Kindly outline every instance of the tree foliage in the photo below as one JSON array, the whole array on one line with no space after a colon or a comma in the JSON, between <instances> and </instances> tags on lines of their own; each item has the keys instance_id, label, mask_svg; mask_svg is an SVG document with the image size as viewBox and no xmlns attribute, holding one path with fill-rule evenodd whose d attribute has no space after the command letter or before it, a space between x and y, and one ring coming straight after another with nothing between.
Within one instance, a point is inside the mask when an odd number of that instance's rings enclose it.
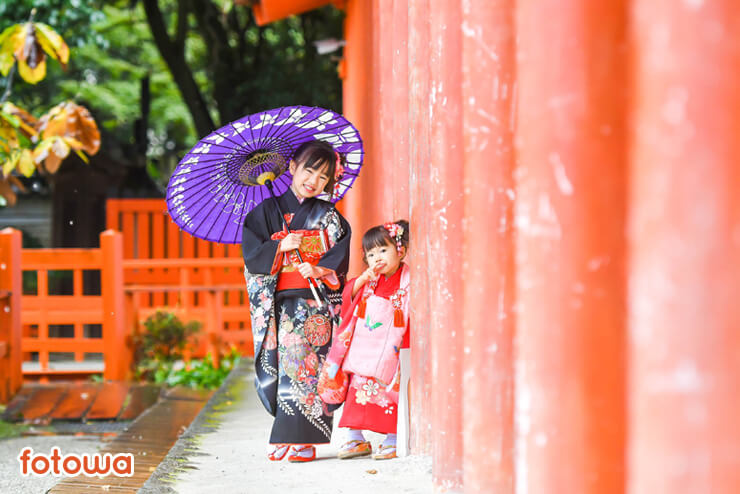
<instances>
[{"instance_id":1,"label":"tree foliage","mask_svg":"<svg viewBox=\"0 0 740 494\"><path fill-rule=\"evenodd\" d=\"M49 111L61 101L68 100L88 108L99 125L101 145L106 154L123 163L148 162L149 170L164 182L179 159L201 136L226 123L246 114L278 106L300 104L322 106L341 111L341 84L336 72L336 59L316 54L312 42L323 38L341 38L343 13L331 6L259 27L255 24L251 9L228 0L16 0L11 9L7 2L0 2L0 30L26 21L33 6L37 9L34 21L52 26L69 45L71 54L65 71L59 63L47 63L46 78L34 85L15 84L12 102L36 115ZM6 85L0 79L0 89Z\"/></svg>"},{"instance_id":2,"label":"tree foliage","mask_svg":"<svg viewBox=\"0 0 740 494\"><path fill-rule=\"evenodd\" d=\"M47 24L33 21L36 11L32 10L28 21L6 27L0 34L0 72L6 79L5 89L0 100L0 162L1 166L0 183L0 196L5 204L14 204L16 197L12 185L22 189L21 183L14 177L13 172L29 177L38 169L52 174L57 171L62 161L72 150L87 160L83 150L93 155L99 150L100 138L96 123L85 108L72 102L65 102L57 105L39 119L34 118L31 113L9 101L15 70L24 81L35 85L46 76L46 55L59 62L65 69L69 58L69 49L63 38Z\"/></svg>"}]
</instances>

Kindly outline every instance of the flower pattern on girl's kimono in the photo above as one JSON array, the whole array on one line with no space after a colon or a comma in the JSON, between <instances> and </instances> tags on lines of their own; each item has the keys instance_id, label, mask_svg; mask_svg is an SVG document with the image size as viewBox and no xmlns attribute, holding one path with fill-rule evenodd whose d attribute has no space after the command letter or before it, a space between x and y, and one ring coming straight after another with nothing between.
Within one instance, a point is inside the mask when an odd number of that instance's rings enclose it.
<instances>
[{"instance_id":1,"label":"flower pattern on girl's kimono","mask_svg":"<svg viewBox=\"0 0 740 494\"><path fill-rule=\"evenodd\" d=\"M355 391L355 401L360 404L364 405L368 403L374 404L382 408L384 408L391 404L385 392L385 387L379 380L358 375L354 375L352 379L350 385Z\"/></svg>"},{"instance_id":2,"label":"flower pattern on girl's kimono","mask_svg":"<svg viewBox=\"0 0 740 494\"><path fill-rule=\"evenodd\" d=\"M280 363L285 372L291 379L300 380L298 375L299 369L303 368L304 380L307 374L304 367L303 362L309 351L308 347L304 345L298 344L296 345L286 346L284 351L280 352L281 359Z\"/></svg>"},{"instance_id":3,"label":"flower pattern on girl's kimono","mask_svg":"<svg viewBox=\"0 0 740 494\"><path fill-rule=\"evenodd\" d=\"M312 376L316 376L318 374L319 364L319 358L315 352L310 352L305 359L305 364L307 372Z\"/></svg>"},{"instance_id":4,"label":"flower pattern on girl's kimono","mask_svg":"<svg viewBox=\"0 0 740 494\"><path fill-rule=\"evenodd\" d=\"M368 396L370 396L377 395L379 390L379 384L376 382L372 380L368 380L362 387L362 388Z\"/></svg>"},{"instance_id":5,"label":"flower pattern on girl's kimono","mask_svg":"<svg viewBox=\"0 0 740 494\"><path fill-rule=\"evenodd\" d=\"M394 410L394 406L392 404L385 409L385 414L392 414Z\"/></svg>"},{"instance_id":6,"label":"flower pattern on girl's kimono","mask_svg":"<svg viewBox=\"0 0 740 494\"><path fill-rule=\"evenodd\" d=\"M350 343L352 335L352 331L346 330L344 331L338 335L338 340L343 344L345 348L349 348Z\"/></svg>"},{"instance_id":7,"label":"flower pattern on girl's kimono","mask_svg":"<svg viewBox=\"0 0 740 494\"><path fill-rule=\"evenodd\" d=\"M266 350L274 350L277 346L277 332L274 323L274 319L268 328L263 345Z\"/></svg>"},{"instance_id":8,"label":"flower pattern on girl's kimono","mask_svg":"<svg viewBox=\"0 0 740 494\"><path fill-rule=\"evenodd\" d=\"M357 391L355 394L355 401L359 404L364 405L368 403L369 399L369 398L365 392L366 391Z\"/></svg>"},{"instance_id":9,"label":"flower pattern on girl's kimono","mask_svg":"<svg viewBox=\"0 0 740 494\"><path fill-rule=\"evenodd\" d=\"M279 339L281 344L287 348L290 348L299 345L305 346L305 343L303 339L298 333L294 332L285 332L281 330L279 334Z\"/></svg>"},{"instance_id":10,"label":"flower pattern on girl's kimono","mask_svg":"<svg viewBox=\"0 0 740 494\"><path fill-rule=\"evenodd\" d=\"M296 307L295 311L295 315L294 316L297 321L302 322L306 320L308 314L308 310L306 305L300 304Z\"/></svg>"},{"instance_id":11,"label":"flower pattern on girl's kimono","mask_svg":"<svg viewBox=\"0 0 740 494\"><path fill-rule=\"evenodd\" d=\"M256 316L252 322L254 326L261 328L266 323L264 315L265 314L261 311L256 311Z\"/></svg>"}]
</instances>

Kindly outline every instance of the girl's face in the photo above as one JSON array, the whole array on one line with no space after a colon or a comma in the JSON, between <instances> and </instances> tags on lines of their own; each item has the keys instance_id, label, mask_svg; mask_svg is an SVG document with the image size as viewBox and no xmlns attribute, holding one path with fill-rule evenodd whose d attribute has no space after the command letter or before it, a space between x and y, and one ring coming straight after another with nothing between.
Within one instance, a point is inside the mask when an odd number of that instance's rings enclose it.
<instances>
[{"instance_id":1,"label":"girl's face","mask_svg":"<svg viewBox=\"0 0 740 494\"><path fill-rule=\"evenodd\" d=\"M302 165L298 165L292 160L289 167L293 178L291 188L298 199L302 199L314 197L322 193L329 182L328 167L326 164L318 169L314 169L308 168Z\"/></svg>"},{"instance_id":2,"label":"girl's face","mask_svg":"<svg viewBox=\"0 0 740 494\"><path fill-rule=\"evenodd\" d=\"M383 274L388 277L394 274L399 267L402 260L405 254L405 249L403 246L399 254L395 244L387 243L383 245L374 247L365 253L365 258L368 266L374 269L376 273Z\"/></svg>"}]
</instances>

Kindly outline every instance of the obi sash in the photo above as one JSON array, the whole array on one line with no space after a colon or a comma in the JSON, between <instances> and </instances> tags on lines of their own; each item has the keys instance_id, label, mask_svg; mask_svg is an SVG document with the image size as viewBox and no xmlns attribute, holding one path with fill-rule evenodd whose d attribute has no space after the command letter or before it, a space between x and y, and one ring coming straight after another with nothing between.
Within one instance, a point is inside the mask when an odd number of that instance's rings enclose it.
<instances>
[{"instance_id":1,"label":"obi sash","mask_svg":"<svg viewBox=\"0 0 740 494\"><path fill-rule=\"evenodd\" d=\"M304 262L307 262L315 266L329 249L329 239L326 231L322 229L320 230L295 230L290 233L297 233L302 235L301 243L298 249ZM308 280L304 278L296 268L295 264L301 263L295 251L289 251L284 254L282 264L278 273L277 290L296 289L309 288ZM271 240L281 240L289 234L285 229L275 233L271 236Z\"/></svg>"}]
</instances>

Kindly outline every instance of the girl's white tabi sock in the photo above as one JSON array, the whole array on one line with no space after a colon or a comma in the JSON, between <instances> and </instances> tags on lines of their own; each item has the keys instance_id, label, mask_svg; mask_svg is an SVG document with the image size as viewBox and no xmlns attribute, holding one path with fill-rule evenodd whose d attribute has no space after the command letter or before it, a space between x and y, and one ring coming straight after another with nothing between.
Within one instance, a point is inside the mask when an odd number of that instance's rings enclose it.
<instances>
[{"instance_id":1,"label":"girl's white tabi sock","mask_svg":"<svg viewBox=\"0 0 740 494\"><path fill-rule=\"evenodd\" d=\"M395 447L396 445L397 435L395 434L387 434L384 440L381 445L381 446L386 447Z\"/></svg>"},{"instance_id":2,"label":"girl's white tabi sock","mask_svg":"<svg viewBox=\"0 0 740 494\"><path fill-rule=\"evenodd\" d=\"M363 430L353 429L349 429L347 435L347 441L360 441L364 442L366 440L363 434Z\"/></svg>"}]
</instances>

